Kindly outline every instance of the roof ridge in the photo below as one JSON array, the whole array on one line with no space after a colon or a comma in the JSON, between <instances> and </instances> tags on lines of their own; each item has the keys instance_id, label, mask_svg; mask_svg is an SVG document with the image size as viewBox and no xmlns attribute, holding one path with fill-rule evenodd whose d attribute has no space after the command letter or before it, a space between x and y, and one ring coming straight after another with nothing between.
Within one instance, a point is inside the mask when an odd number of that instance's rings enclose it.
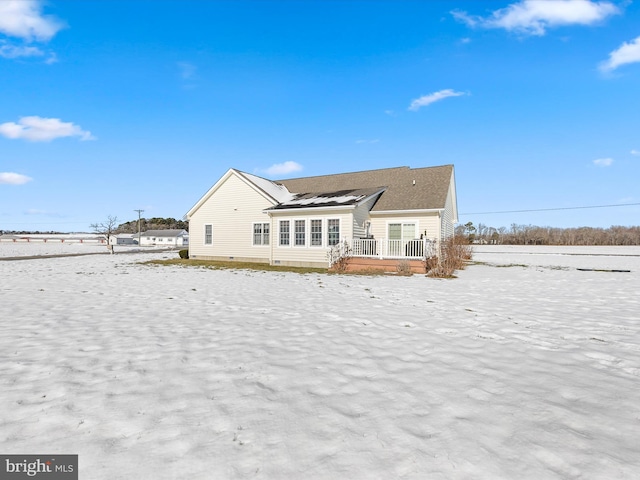
<instances>
[{"instance_id":1,"label":"roof ridge","mask_svg":"<svg viewBox=\"0 0 640 480\"><path fill-rule=\"evenodd\" d=\"M291 178L284 178L276 180L272 180L272 182L278 183L286 181L309 179L324 177L333 177L337 176L358 174L365 173L373 173L385 171L402 170L414 171L447 167L452 167L455 165L451 164L425 166L427 167L412 167L404 165L405 166L388 167L376 169L352 171L348 172L334 173L317 175Z\"/></svg>"},{"instance_id":2,"label":"roof ridge","mask_svg":"<svg viewBox=\"0 0 640 480\"><path fill-rule=\"evenodd\" d=\"M396 167L389 167L377 169L365 170L327 174L299 177L274 180L276 182L295 180L310 179L321 177L337 176L344 175L349 175L361 173L378 172L386 170L392 170L407 169L411 170L411 167L405 166L400 166ZM429 166L424 168L430 168Z\"/></svg>"}]
</instances>

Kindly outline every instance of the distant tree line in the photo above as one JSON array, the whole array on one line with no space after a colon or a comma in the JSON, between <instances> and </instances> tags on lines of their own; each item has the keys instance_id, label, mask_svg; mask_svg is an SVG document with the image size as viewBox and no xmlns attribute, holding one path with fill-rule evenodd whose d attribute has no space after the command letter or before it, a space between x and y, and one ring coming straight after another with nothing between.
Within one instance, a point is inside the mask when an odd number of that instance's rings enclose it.
<instances>
[{"instance_id":1,"label":"distant tree line","mask_svg":"<svg viewBox=\"0 0 640 480\"><path fill-rule=\"evenodd\" d=\"M571 228L541 227L537 226L512 224L510 228L504 227L495 228L480 223L475 227L472 222L457 226L455 230L456 236L466 237L470 243L516 245L614 245L618 246L627 245L640 245L640 226L612 226L608 228L581 227Z\"/></svg>"},{"instance_id":2,"label":"distant tree line","mask_svg":"<svg viewBox=\"0 0 640 480\"><path fill-rule=\"evenodd\" d=\"M110 215L105 222L96 223L91 225L91 228L94 233L103 233L108 231L109 234L134 233L138 233L138 220L133 220L116 226L117 218ZM184 229L188 231L188 222L171 218L166 218L154 217L149 219L143 218L140 219L140 228L142 232L149 230ZM45 234L53 235L66 233L55 231L26 231L4 230L0 229L0 235L10 235Z\"/></svg>"},{"instance_id":3,"label":"distant tree line","mask_svg":"<svg viewBox=\"0 0 640 480\"><path fill-rule=\"evenodd\" d=\"M143 232L149 230L183 229L188 231L188 222L180 220L176 220L175 218L166 218L155 217L151 218L140 218L140 231ZM115 233L138 233L138 220L136 219L121 224L117 226Z\"/></svg>"}]
</instances>

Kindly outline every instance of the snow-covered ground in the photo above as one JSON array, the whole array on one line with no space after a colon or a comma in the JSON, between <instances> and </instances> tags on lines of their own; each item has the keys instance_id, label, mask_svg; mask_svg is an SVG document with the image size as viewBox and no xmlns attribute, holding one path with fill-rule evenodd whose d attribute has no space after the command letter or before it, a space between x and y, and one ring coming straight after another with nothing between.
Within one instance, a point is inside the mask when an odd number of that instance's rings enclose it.
<instances>
[{"instance_id":1,"label":"snow-covered ground","mask_svg":"<svg viewBox=\"0 0 640 480\"><path fill-rule=\"evenodd\" d=\"M147 266L135 263L153 258L175 257L178 253L134 253L0 262L0 452L79 454L80 478L87 479L525 479L640 479L640 248L555 249L551 247L482 246L477 248L476 262L452 280L388 276L369 277ZM629 273L580 271L575 268L628 269Z\"/></svg>"}]
</instances>

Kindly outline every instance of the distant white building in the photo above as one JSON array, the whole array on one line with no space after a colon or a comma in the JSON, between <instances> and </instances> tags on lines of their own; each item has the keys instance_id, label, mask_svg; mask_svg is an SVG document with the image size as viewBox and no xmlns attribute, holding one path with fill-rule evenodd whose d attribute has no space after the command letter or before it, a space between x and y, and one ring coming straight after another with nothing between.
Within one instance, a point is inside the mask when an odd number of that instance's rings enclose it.
<instances>
[{"instance_id":1,"label":"distant white building","mask_svg":"<svg viewBox=\"0 0 640 480\"><path fill-rule=\"evenodd\" d=\"M165 246L169 247L188 246L189 242L189 233L183 229L168 229L166 230L151 230L141 233L140 238L140 246Z\"/></svg>"},{"instance_id":2,"label":"distant white building","mask_svg":"<svg viewBox=\"0 0 640 480\"><path fill-rule=\"evenodd\" d=\"M119 234L110 236L109 243L112 245L137 245L138 241L137 234Z\"/></svg>"}]
</instances>

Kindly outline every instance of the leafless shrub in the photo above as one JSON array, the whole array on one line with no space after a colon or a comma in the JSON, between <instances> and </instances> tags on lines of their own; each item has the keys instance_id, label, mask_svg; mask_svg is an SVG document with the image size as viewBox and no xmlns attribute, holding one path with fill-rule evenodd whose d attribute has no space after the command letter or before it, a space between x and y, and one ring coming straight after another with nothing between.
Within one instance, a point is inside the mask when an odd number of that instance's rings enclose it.
<instances>
[{"instance_id":1,"label":"leafless shrub","mask_svg":"<svg viewBox=\"0 0 640 480\"><path fill-rule=\"evenodd\" d=\"M439 264L439 259L437 255L436 255L425 258L424 263L425 268L425 272L428 273L437 268Z\"/></svg>"},{"instance_id":2,"label":"leafless shrub","mask_svg":"<svg viewBox=\"0 0 640 480\"><path fill-rule=\"evenodd\" d=\"M405 276L411 276L413 273L411 267L411 266L408 260L400 260L396 266L397 273L400 275Z\"/></svg>"},{"instance_id":3,"label":"leafless shrub","mask_svg":"<svg viewBox=\"0 0 640 480\"><path fill-rule=\"evenodd\" d=\"M448 278L452 277L455 271L465 268L467 261L471 260L472 256L472 248L464 238L456 237L451 237L440 244L440 254L437 258L436 256L427 257L424 262L426 274L432 277L443 278Z\"/></svg>"}]
</instances>

